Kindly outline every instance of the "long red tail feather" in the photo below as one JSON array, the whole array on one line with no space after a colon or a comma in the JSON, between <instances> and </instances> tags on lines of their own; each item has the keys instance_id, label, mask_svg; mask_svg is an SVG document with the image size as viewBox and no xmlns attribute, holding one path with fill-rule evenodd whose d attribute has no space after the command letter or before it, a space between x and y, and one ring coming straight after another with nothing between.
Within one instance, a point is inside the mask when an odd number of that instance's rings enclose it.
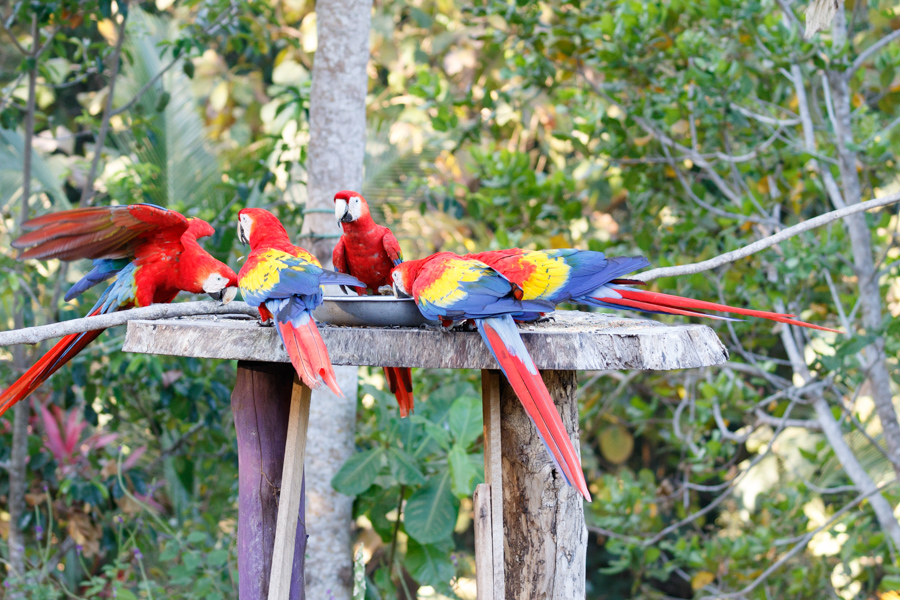
<instances>
[{"instance_id":1,"label":"long red tail feather","mask_svg":"<svg viewBox=\"0 0 900 600\"><path fill-rule=\"evenodd\" d=\"M598 297L594 300L625 307L674 314L712 318L718 317L699 312L697 310L706 310L730 313L761 318L778 322L825 331L842 333L838 330L801 321L793 314L746 309L717 303L691 299L663 293L629 288L616 287L612 288L620 294L623 298Z\"/></svg>"},{"instance_id":2,"label":"long red tail feather","mask_svg":"<svg viewBox=\"0 0 900 600\"><path fill-rule=\"evenodd\" d=\"M104 330L88 331L83 334L71 334L64 337L45 354L0 396L0 417L11 407L28 396L61 367L69 361L91 342L99 336ZM91 315L96 314L100 311L93 311Z\"/></svg>"},{"instance_id":3,"label":"long red tail feather","mask_svg":"<svg viewBox=\"0 0 900 600\"><path fill-rule=\"evenodd\" d=\"M343 397L342 392L336 381L336 376L324 343L313 319L309 317L306 322L295 328L290 322L279 322L276 317L276 325L280 331L286 350L295 369L303 382L312 389L318 388L322 384L318 381L320 376L326 385L337 395Z\"/></svg>"},{"instance_id":4,"label":"long red tail feather","mask_svg":"<svg viewBox=\"0 0 900 600\"><path fill-rule=\"evenodd\" d=\"M558 467L569 483L575 487L589 503L591 499L579 459L552 399L539 373L519 340L505 340L502 332L493 326L493 322L499 319L485 319L479 321L483 335L517 396L536 427L544 443Z\"/></svg>"},{"instance_id":5,"label":"long red tail feather","mask_svg":"<svg viewBox=\"0 0 900 600\"><path fill-rule=\"evenodd\" d=\"M406 418L414 408L414 398L412 388L411 369L399 367L383 367L390 391L394 394L397 400L401 417Z\"/></svg>"}]
</instances>

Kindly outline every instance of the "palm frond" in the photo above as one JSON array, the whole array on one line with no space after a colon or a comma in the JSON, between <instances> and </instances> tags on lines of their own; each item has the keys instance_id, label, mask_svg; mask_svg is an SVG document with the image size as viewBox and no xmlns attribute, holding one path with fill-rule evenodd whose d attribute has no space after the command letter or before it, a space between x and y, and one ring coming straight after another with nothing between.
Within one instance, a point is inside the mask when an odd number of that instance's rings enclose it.
<instances>
[{"instance_id":1,"label":"palm frond","mask_svg":"<svg viewBox=\"0 0 900 600\"><path fill-rule=\"evenodd\" d=\"M12 130L0 129L0 206L5 207L11 202L21 197L23 183L24 139L21 134ZM46 158L39 152L33 149L31 170L33 194L46 193L59 210L72 207L62 187L66 176L66 167L51 157Z\"/></svg>"},{"instance_id":2,"label":"palm frond","mask_svg":"<svg viewBox=\"0 0 900 600\"><path fill-rule=\"evenodd\" d=\"M142 162L155 166L155 184L147 187L151 201L164 206L176 202L189 207L200 204L215 209L224 204L222 194L216 187L221 180L221 167L206 134L206 130L188 79L177 66L168 71L159 81L144 93L132 111L132 123L141 120L147 134L139 139L132 128L116 132L114 138L121 149L130 151ZM173 36L164 20L149 15L134 7L129 17L127 45L132 60L129 65L124 65L121 85L129 98L145 85L171 60L168 54L160 55L160 44Z\"/></svg>"}]
</instances>

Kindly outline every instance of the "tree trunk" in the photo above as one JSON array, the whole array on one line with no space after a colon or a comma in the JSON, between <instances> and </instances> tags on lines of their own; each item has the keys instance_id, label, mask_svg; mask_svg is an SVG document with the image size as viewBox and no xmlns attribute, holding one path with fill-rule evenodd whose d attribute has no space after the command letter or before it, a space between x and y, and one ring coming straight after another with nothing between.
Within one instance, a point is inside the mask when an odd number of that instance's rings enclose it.
<instances>
[{"instance_id":1,"label":"tree trunk","mask_svg":"<svg viewBox=\"0 0 900 600\"><path fill-rule=\"evenodd\" d=\"M504 551L505 567L505 598L510 599L539 598L549 600L568 600L585 597L585 579L587 532L582 498L556 469L537 431L505 377L501 377L501 428L503 475L504 528L506 535ZM580 444L579 439L576 372L571 371L542 371L542 375L577 452Z\"/></svg>"},{"instance_id":2,"label":"tree trunk","mask_svg":"<svg viewBox=\"0 0 900 600\"><path fill-rule=\"evenodd\" d=\"M324 264L330 265L332 248L341 231L330 212L308 212L333 209L333 195L342 189L361 189L366 130L367 65L369 58L369 33L372 0L321 0L316 4L318 47L314 58L310 106L310 136L308 156L307 210L302 231L309 236L306 245ZM309 598L350 599L352 592L352 554L351 549L352 499L336 492L330 485L333 477L354 451L357 392L357 367L337 367L337 382L346 397L340 399L324 387L313 392L308 436L307 471L314 475L307 479L307 497L309 532L309 555L306 571L307 592Z\"/></svg>"},{"instance_id":3,"label":"tree trunk","mask_svg":"<svg viewBox=\"0 0 900 600\"><path fill-rule=\"evenodd\" d=\"M883 323L881 294L872 251L872 237L864 213L857 213L844 219L851 241L851 247L862 309L861 314L863 325L867 333L879 330ZM844 201L848 206L862 202L856 152L852 150L853 138L849 82L843 71L828 71L828 80L834 106L836 133L836 145ZM878 336L865 350L873 400L881 423L888 453L896 474L900 479L900 426L892 399L890 373L887 366L883 336ZM834 21L835 32L842 36L846 26L842 5Z\"/></svg>"},{"instance_id":4,"label":"tree trunk","mask_svg":"<svg viewBox=\"0 0 900 600\"><path fill-rule=\"evenodd\" d=\"M23 577L25 568L25 539L19 523L26 509L24 500L27 484L28 433L29 406L27 401L21 401L13 409L13 436L10 460L9 477L9 502L10 523L8 541L10 566L17 577ZM18 223L20 234L22 224L29 219L29 204L31 193L32 154L36 106L37 57L33 56L35 63L28 73L28 92L24 128L23 163L22 175L23 179L22 193ZM25 303L30 301L27 295L20 294L21 303L16 303L14 310L14 329L21 329L25 327ZM13 349L13 362L16 372L22 374L27 368L27 358L23 347L18 346ZM36 14L32 19L32 54L35 54L40 43Z\"/></svg>"}]
</instances>

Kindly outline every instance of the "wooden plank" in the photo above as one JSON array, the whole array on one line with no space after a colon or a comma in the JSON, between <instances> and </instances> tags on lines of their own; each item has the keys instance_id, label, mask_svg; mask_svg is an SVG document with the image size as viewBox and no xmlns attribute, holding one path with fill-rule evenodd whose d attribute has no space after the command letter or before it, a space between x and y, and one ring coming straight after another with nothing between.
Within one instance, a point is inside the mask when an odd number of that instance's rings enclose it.
<instances>
[{"instance_id":1,"label":"wooden plank","mask_svg":"<svg viewBox=\"0 0 900 600\"><path fill-rule=\"evenodd\" d=\"M300 382L295 373L293 383L285 449L281 491L279 499L276 530L272 558L272 563L268 595L268 600L290 600L299 509L302 495L303 467L310 408L311 390Z\"/></svg>"},{"instance_id":2,"label":"wooden plank","mask_svg":"<svg viewBox=\"0 0 900 600\"><path fill-rule=\"evenodd\" d=\"M500 370L482 370L482 388L485 459L485 483L490 486L491 510L490 516L491 530L492 596L496 600L505 599L505 565L504 554L505 534L503 508L504 493L502 452L504 447L501 443L501 380L505 380Z\"/></svg>"},{"instance_id":3,"label":"wooden plank","mask_svg":"<svg viewBox=\"0 0 900 600\"><path fill-rule=\"evenodd\" d=\"M669 326L657 322L576 311L556 311L552 321L520 325L521 336L536 365L543 370L672 369L691 368L721 363L727 360L727 352L710 327L690 324ZM496 368L496 363L477 332L446 332L412 328L340 327L320 325L320 330L334 365L397 366L427 368ZM131 352L288 363L288 357L274 328L260 326L252 320L190 318L192 319L129 322L124 349Z\"/></svg>"},{"instance_id":4,"label":"wooden plank","mask_svg":"<svg viewBox=\"0 0 900 600\"><path fill-rule=\"evenodd\" d=\"M547 600L568 600L585 597L585 580L587 533L582 497L557 471L539 435L508 382L503 378L500 383L501 432L503 440L503 510L505 529L505 587L507 599L540 598ZM579 450L577 390L576 373L572 371L544 371L542 376L552 397L575 449Z\"/></svg>"},{"instance_id":5,"label":"wooden plank","mask_svg":"<svg viewBox=\"0 0 900 600\"><path fill-rule=\"evenodd\" d=\"M475 544L475 562L476 600L494 600L493 574L491 516L491 486L486 483L476 485L473 497L474 528Z\"/></svg>"},{"instance_id":6,"label":"wooden plank","mask_svg":"<svg viewBox=\"0 0 900 600\"><path fill-rule=\"evenodd\" d=\"M239 467L238 483L239 489L237 545L239 580L239 595L241 599L258 600L267 598L278 509L278 493L282 483L284 455L292 395L293 368L290 364L242 362L238 363L236 383L230 400L236 430ZM293 587L291 600L302 600L306 535L303 519L304 507L302 502L297 512L298 518L292 577Z\"/></svg>"}]
</instances>

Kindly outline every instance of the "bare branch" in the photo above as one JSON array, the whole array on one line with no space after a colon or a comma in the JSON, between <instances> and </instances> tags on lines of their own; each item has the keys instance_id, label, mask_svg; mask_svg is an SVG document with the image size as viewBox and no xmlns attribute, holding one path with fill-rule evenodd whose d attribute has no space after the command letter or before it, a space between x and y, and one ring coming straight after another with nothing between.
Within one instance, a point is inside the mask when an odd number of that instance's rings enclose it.
<instances>
[{"instance_id":1,"label":"bare branch","mask_svg":"<svg viewBox=\"0 0 900 600\"><path fill-rule=\"evenodd\" d=\"M47 339L58 338L70 334L109 328L124 324L131 320L149 320L200 315L247 315L259 318L258 310L242 302L231 302L227 304L211 301L197 301L171 304L154 304L150 306L119 311L112 313L75 319L53 324L0 332L0 346L7 346L19 344L34 344Z\"/></svg>"},{"instance_id":2,"label":"bare branch","mask_svg":"<svg viewBox=\"0 0 900 600\"><path fill-rule=\"evenodd\" d=\"M887 196L849 206L812 218L741 248L708 260L692 264L659 268L635 275L633 278L642 281L649 281L663 277L669 277L693 274L707 271L752 255L802 233L850 215L864 211L889 205L900 201L900 193L895 193Z\"/></svg>"},{"instance_id":3,"label":"bare branch","mask_svg":"<svg viewBox=\"0 0 900 600\"><path fill-rule=\"evenodd\" d=\"M730 108L742 114L747 117L762 123L773 125L781 127L797 125L801 122L799 118L789 119L779 119L758 114L735 103L731 103Z\"/></svg>"},{"instance_id":4,"label":"bare branch","mask_svg":"<svg viewBox=\"0 0 900 600\"><path fill-rule=\"evenodd\" d=\"M819 421L811 420L787 419L771 416L758 408L753 412L758 422L773 426L780 426L783 422L785 427L796 427L816 431L821 431L822 427Z\"/></svg>"},{"instance_id":5,"label":"bare branch","mask_svg":"<svg viewBox=\"0 0 900 600\"><path fill-rule=\"evenodd\" d=\"M896 39L900 38L900 29L897 29L880 39L858 55L849 68L845 71L844 76L848 78L852 76L872 55L876 53Z\"/></svg>"},{"instance_id":6,"label":"bare branch","mask_svg":"<svg viewBox=\"0 0 900 600\"><path fill-rule=\"evenodd\" d=\"M0 27L7 35L18 52L25 56L29 56L31 53L22 46L18 41L13 33L4 23L0 22Z\"/></svg>"}]
</instances>

